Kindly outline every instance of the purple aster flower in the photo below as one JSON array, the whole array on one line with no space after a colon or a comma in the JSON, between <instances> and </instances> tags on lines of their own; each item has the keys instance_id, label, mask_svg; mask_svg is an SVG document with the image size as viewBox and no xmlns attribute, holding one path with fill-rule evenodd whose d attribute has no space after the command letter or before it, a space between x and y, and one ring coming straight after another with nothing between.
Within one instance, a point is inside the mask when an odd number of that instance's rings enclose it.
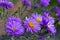
<instances>
[{"instance_id":1,"label":"purple aster flower","mask_svg":"<svg viewBox=\"0 0 60 40\"><path fill-rule=\"evenodd\" d=\"M9 1L5 0L0 0L0 6L4 8L5 9L12 8L13 7L13 3Z\"/></svg>"},{"instance_id":2,"label":"purple aster flower","mask_svg":"<svg viewBox=\"0 0 60 40\"><path fill-rule=\"evenodd\" d=\"M37 21L35 22L40 22L38 23L42 24L42 16L40 14L36 13L32 13L31 17L32 17Z\"/></svg>"},{"instance_id":3,"label":"purple aster flower","mask_svg":"<svg viewBox=\"0 0 60 40\"><path fill-rule=\"evenodd\" d=\"M15 36L18 35L22 35L24 33L24 29L22 25L22 23L20 19L13 16L11 17L9 17L6 24L6 31L8 34L9 35Z\"/></svg>"},{"instance_id":4,"label":"purple aster flower","mask_svg":"<svg viewBox=\"0 0 60 40\"><path fill-rule=\"evenodd\" d=\"M35 4L34 7L39 8L41 6L39 4Z\"/></svg>"},{"instance_id":5,"label":"purple aster flower","mask_svg":"<svg viewBox=\"0 0 60 40\"><path fill-rule=\"evenodd\" d=\"M60 0L57 0L58 4L60 4Z\"/></svg>"},{"instance_id":6,"label":"purple aster flower","mask_svg":"<svg viewBox=\"0 0 60 40\"><path fill-rule=\"evenodd\" d=\"M51 13L47 10L45 9L42 10L44 14L45 11L47 13Z\"/></svg>"},{"instance_id":7,"label":"purple aster flower","mask_svg":"<svg viewBox=\"0 0 60 40\"><path fill-rule=\"evenodd\" d=\"M40 34L38 38L38 40L44 40L44 35L42 34Z\"/></svg>"},{"instance_id":8,"label":"purple aster flower","mask_svg":"<svg viewBox=\"0 0 60 40\"><path fill-rule=\"evenodd\" d=\"M48 6L50 1L51 0L40 0L40 4L44 6Z\"/></svg>"},{"instance_id":9,"label":"purple aster flower","mask_svg":"<svg viewBox=\"0 0 60 40\"><path fill-rule=\"evenodd\" d=\"M55 11L57 16L60 17L60 8L55 6L56 7L51 8L54 10L52 11Z\"/></svg>"},{"instance_id":10,"label":"purple aster flower","mask_svg":"<svg viewBox=\"0 0 60 40\"><path fill-rule=\"evenodd\" d=\"M47 29L49 33L54 34L56 33L56 29L54 25L55 24L53 24L50 22L48 22L46 26L47 26Z\"/></svg>"},{"instance_id":11,"label":"purple aster flower","mask_svg":"<svg viewBox=\"0 0 60 40\"><path fill-rule=\"evenodd\" d=\"M31 6L31 2L28 0L22 0L22 3L26 5L27 6Z\"/></svg>"},{"instance_id":12,"label":"purple aster flower","mask_svg":"<svg viewBox=\"0 0 60 40\"><path fill-rule=\"evenodd\" d=\"M49 12L45 11L43 13L43 20L46 22L44 24L50 21L50 23L51 21L53 25L54 23L54 18L50 16Z\"/></svg>"},{"instance_id":13,"label":"purple aster flower","mask_svg":"<svg viewBox=\"0 0 60 40\"><path fill-rule=\"evenodd\" d=\"M54 18L49 15L51 14L44 12L43 17L43 24L48 31L48 32L52 34L56 33L56 30L54 26Z\"/></svg>"},{"instance_id":14,"label":"purple aster flower","mask_svg":"<svg viewBox=\"0 0 60 40\"><path fill-rule=\"evenodd\" d=\"M24 22L25 27L27 32L35 33L41 30L39 23L35 22L37 21L31 17L32 18L26 18L26 20Z\"/></svg>"},{"instance_id":15,"label":"purple aster flower","mask_svg":"<svg viewBox=\"0 0 60 40\"><path fill-rule=\"evenodd\" d=\"M52 10L58 13L59 11L60 13L60 8L56 6L52 7Z\"/></svg>"},{"instance_id":16,"label":"purple aster flower","mask_svg":"<svg viewBox=\"0 0 60 40\"><path fill-rule=\"evenodd\" d=\"M55 6L56 7L51 8L53 9L54 12L55 10L57 17L58 15L58 23L60 26L60 8Z\"/></svg>"}]
</instances>

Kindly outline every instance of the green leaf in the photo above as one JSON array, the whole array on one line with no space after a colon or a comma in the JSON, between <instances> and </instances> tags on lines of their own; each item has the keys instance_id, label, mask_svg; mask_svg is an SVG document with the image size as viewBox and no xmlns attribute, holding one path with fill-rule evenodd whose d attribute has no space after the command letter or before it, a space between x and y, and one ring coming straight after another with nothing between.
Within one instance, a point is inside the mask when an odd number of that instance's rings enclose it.
<instances>
[{"instance_id":1,"label":"green leaf","mask_svg":"<svg viewBox=\"0 0 60 40\"><path fill-rule=\"evenodd\" d=\"M56 6L57 4L57 0L50 0L51 2L50 1L50 6Z\"/></svg>"}]
</instances>

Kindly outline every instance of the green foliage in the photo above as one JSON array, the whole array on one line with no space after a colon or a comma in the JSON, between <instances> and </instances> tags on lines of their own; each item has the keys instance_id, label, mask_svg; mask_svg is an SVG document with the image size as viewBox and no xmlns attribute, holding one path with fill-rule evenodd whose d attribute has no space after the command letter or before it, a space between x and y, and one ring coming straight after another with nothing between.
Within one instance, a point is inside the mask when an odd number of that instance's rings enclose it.
<instances>
[{"instance_id":1,"label":"green foliage","mask_svg":"<svg viewBox=\"0 0 60 40\"><path fill-rule=\"evenodd\" d=\"M18 1L16 0L10 0L11 2L16 3Z\"/></svg>"},{"instance_id":2,"label":"green foliage","mask_svg":"<svg viewBox=\"0 0 60 40\"><path fill-rule=\"evenodd\" d=\"M57 5L57 0L51 0L50 5L51 6L57 6L58 4Z\"/></svg>"}]
</instances>

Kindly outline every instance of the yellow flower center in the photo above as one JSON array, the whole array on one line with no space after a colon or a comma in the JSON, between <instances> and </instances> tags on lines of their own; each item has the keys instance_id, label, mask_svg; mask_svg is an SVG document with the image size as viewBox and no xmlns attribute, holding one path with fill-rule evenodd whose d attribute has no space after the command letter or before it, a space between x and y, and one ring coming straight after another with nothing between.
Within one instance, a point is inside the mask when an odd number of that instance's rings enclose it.
<instances>
[{"instance_id":1,"label":"yellow flower center","mask_svg":"<svg viewBox=\"0 0 60 40\"><path fill-rule=\"evenodd\" d=\"M31 20L28 24L30 28L33 28L34 26L34 24Z\"/></svg>"},{"instance_id":2,"label":"yellow flower center","mask_svg":"<svg viewBox=\"0 0 60 40\"><path fill-rule=\"evenodd\" d=\"M12 30L15 31L15 27L13 26L12 25Z\"/></svg>"},{"instance_id":3,"label":"yellow flower center","mask_svg":"<svg viewBox=\"0 0 60 40\"><path fill-rule=\"evenodd\" d=\"M58 23L60 26L60 21Z\"/></svg>"},{"instance_id":4,"label":"yellow flower center","mask_svg":"<svg viewBox=\"0 0 60 40\"><path fill-rule=\"evenodd\" d=\"M39 22L41 21L40 18L36 18L36 21Z\"/></svg>"}]
</instances>

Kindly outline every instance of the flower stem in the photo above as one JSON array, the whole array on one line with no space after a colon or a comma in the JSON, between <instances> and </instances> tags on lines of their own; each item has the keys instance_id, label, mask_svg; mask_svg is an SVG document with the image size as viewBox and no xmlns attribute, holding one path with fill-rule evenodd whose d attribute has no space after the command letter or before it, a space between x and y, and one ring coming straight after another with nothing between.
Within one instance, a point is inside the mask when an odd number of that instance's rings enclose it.
<instances>
[{"instance_id":1,"label":"flower stem","mask_svg":"<svg viewBox=\"0 0 60 40\"><path fill-rule=\"evenodd\" d=\"M11 38L11 40L15 40L13 35Z\"/></svg>"}]
</instances>

